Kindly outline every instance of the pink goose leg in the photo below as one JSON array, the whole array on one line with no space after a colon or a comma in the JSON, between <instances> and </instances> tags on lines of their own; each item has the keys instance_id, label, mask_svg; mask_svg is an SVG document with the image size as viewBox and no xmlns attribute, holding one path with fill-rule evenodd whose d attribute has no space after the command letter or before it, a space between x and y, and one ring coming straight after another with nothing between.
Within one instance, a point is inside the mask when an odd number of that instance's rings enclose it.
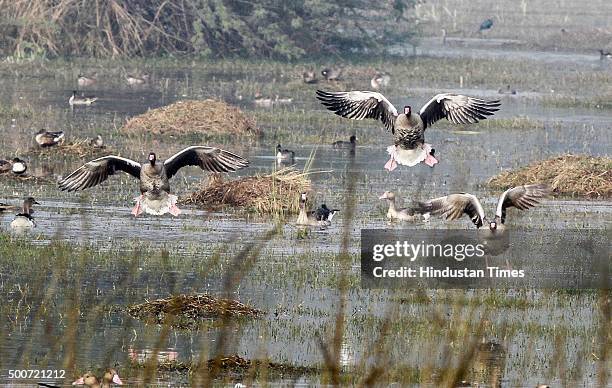
<instances>
[{"instance_id":1,"label":"pink goose leg","mask_svg":"<svg viewBox=\"0 0 612 388\"><path fill-rule=\"evenodd\" d=\"M140 196L135 198L136 202L136 204L134 208L131 213L136 217L137 216L142 213L141 202L141 201L143 197L142 195Z\"/></svg>"},{"instance_id":2,"label":"pink goose leg","mask_svg":"<svg viewBox=\"0 0 612 388\"><path fill-rule=\"evenodd\" d=\"M431 154L432 148L430 144L424 144L424 147L423 147L427 154L426 158L423 162L427 165L431 167L438 163L438 160Z\"/></svg>"},{"instance_id":3,"label":"pink goose leg","mask_svg":"<svg viewBox=\"0 0 612 388\"><path fill-rule=\"evenodd\" d=\"M181 210L175 205L177 204L172 204L169 209L169 212L174 216L178 216L181 212Z\"/></svg>"},{"instance_id":4,"label":"pink goose leg","mask_svg":"<svg viewBox=\"0 0 612 388\"><path fill-rule=\"evenodd\" d=\"M397 168L398 165L393 157L391 157L388 162L384 165L384 169L385 169L391 172L392 171Z\"/></svg>"}]
</instances>

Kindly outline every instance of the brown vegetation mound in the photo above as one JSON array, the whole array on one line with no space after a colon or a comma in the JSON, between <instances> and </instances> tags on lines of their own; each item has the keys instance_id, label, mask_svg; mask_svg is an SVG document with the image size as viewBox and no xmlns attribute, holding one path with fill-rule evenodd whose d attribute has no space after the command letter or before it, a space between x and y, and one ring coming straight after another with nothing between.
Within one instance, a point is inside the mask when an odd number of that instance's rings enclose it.
<instances>
[{"instance_id":1,"label":"brown vegetation mound","mask_svg":"<svg viewBox=\"0 0 612 388\"><path fill-rule=\"evenodd\" d=\"M494 187L505 189L514 186L535 183L548 183L556 193L593 198L612 198L612 158L580 155L565 155L543 161L539 161L513 171L506 171L490 179L489 184Z\"/></svg>"},{"instance_id":2,"label":"brown vegetation mound","mask_svg":"<svg viewBox=\"0 0 612 388\"><path fill-rule=\"evenodd\" d=\"M217 298L206 294L186 295L182 294L152 301L132 306L127 309L128 313L136 318L155 323L167 323L177 327L191 327L196 325L203 320L224 317L256 317L263 313L263 312L233 300Z\"/></svg>"},{"instance_id":3,"label":"brown vegetation mound","mask_svg":"<svg viewBox=\"0 0 612 388\"><path fill-rule=\"evenodd\" d=\"M208 99L203 101L189 100L179 101L170 105L150 110L147 112L129 119L120 130L125 133L149 133L154 135L169 134L175 135L195 133L208 134L218 134L229 133L238 135L243 134L260 134L260 130L256 126L255 121L237 108L217 100Z\"/></svg>"},{"instance_id":4,"label":"brown vegetation mound","mask_svg":"<svg viewBox=\"0 0 612 388\"><path fill-rule=\"evenodd\" d=\"M50 154L73 155L82 158L88 156L105 155L113 152L105 146L99 147L94 146L91 139L77 139L70 142L62 142L57 145L49 147L38 147L32 148L29 152L29 154Z\"/></svg>"},{"instance_id":5,"label":"brown vegetation mound","mask_svg":"<svg viewBox=\"0 0 612 388\"><path fill-rule=\"evenodd\" d=\"M240 207L263 214L275 213L286 214L293 214L299 212L299 205L298 200L299 194L310 188L310 181L307 176L308 172L301 172L291 167L287 167L268 175L239 178L235 180L225 181L218 174L211 179L203 186L195 192L181 199L181 204L193 204L206 208L214 208L226 206Z\"/></svg>"}]
</instances>

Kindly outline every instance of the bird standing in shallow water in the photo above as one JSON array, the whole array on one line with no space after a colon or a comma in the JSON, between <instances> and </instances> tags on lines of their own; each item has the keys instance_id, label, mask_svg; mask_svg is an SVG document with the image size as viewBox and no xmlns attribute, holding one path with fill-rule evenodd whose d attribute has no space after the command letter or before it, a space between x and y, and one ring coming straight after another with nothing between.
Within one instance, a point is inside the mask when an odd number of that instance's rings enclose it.
<instances>
[{"instance_id":1,"label":"bird standing in shallow water","mask_svg":"<svg viewBox=\"0 0 612 388\"><path fill-rule=\"evenodd\" d=\"M86 189L99 184L118 171L126 172L140 181L140 187L141 195L135 199L136 205L132 212L135 217L144 212L155 215L161 215L167 213L177 216L180 212L176 204L178 198L170 193L169 179L175 175L180 168L187 166L198 166L203 170L220 173L225 172L232 172L248 166L249 162L236 154L218 148L203 146L191 146L177 153L163 162L158 161L155 153L149 153L148 162L143 165L135 161L117 156L111 155L95 159L83 165L59 182L59 188L64 191L73 191Z\"/></svg>"},{"instance_id":2,"label":"bird standing in shallow water","mask_svg":"<svg viewBox=\"0 0 612 388\"><path fill-rule=\"evenodd\" d=\"M499 100L489 101L463 95L444 93L436 95L423 106L418 113L412 111L411 106L405 106L402 114L398 114L397 110L381 93L370 91L329 92L318 90L317 97L327 109L342 117L358 120L368 118L381 120L384 125L394 136L394 144L386 148L391 157L385 165L385 169L392 171L400 165L414 166L421 162L433 167L438 161L434 156L435 151L430 144L425 143L424 137L425 129L444 117L453 124L464 124L475 123L491 115L499 109L500 104Z\"/></svg>"},{"instance_id":3,"label":"bird standing in shallow water","mask_svg":"<svg viewBox=\"0 0 612 388\"><path fill-rule=\"evenodd\" d=\"M13 220L10 225L11 229L19 231L25 231L35 227L36 225L32 216L31 215L33 212L32 208L34 204L39 204L33 197L29 197L24 200L23 205L22 212L17 214Z\"/></svg>"}]
</instances>

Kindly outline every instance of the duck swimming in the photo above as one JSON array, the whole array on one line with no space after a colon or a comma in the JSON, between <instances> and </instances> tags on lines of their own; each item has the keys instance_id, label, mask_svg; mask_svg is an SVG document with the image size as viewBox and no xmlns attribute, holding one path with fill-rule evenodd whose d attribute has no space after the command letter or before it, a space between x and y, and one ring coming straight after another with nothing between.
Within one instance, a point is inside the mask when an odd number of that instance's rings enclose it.
<instances>
[{"instance_id":1,"label":"duck swimming","mask_svg":"<svg viewBox=\"0 0 612 388\"><path fill-rule=\"evenodd\" d=\"M25 161L17 157L10 160L0 160L0 174L11 172L16 175L24 175L27 170L27 165Z\"/></svg>"},{"instance_id":2,"label":"duck swimming","mask_svg":"<svg viewBox=\"0 0 612 388\"><path fill-rule=\"evenodd\" d=\"M176 205L177 196L171 194L169 180L177 173L180 168L187 166L199 166L202 170L219 173L232 172L248 166L249 162L245 159L233 153L219 148L204 146L192 146L182 150L163 162L157 160L156 154L151 152L146 163L142 165L134 160L112 155L95 159L83 165L59 182L59 188L63 191L73 191L86 189L100 184L118 171L122 171L127 173L140 181L140 187L141 195L135 199L136 205L132 212L135 217L144 212L154 215L161 215L167 213L177 216L181 212Z\"/></svg>"},{"instance_id":3,"label":"duck swimming","mask_svg":"<svg viewBox=\"0 0 612 388\"><path fill-rule=\"evenodd\" d=\"M95 73L89 76L84 74L79 74L77 79L77 83L79 87L86 87L94 85L97 81L96 76L98 75Z\"/></svg>"},{"instance_id":4,"label":"duck swimming","mask_svg":"<svg viewBox=\"0 0 612 388\"><path fill-rule=\"evenodd\" d=\"M96 101L98 100L98 98L93 96L78 96L76 90L74 90L71 96L68 101L70 106L79 105L90 105Z\"/></svg>"},{"instance_id":5,"label":"duck swimming","mask_svg":"<svg viewBox=\"0 0 612 388\"><path fill-rule=\"evenodd\" d=\"M430 99L418 112L413 112L411 106L405 106L403 113L399 114L396 108L381 93L368 91L328 92L317 90L317 97L327 109L342 117L357 120L368 118L381 120L384 125L394 136L394 144L386 148L391 157L384 167L391 172L399 165L413 166L422 162L432 167L439 161L433 156L434 150L430 144L425 143L424 135L427 128L444 117L453 124L463 124L476 123L497 111L500 104L499 100L489 101L463 95L448 93L439 94Z\"/></svg>"},{"instance_id":6,"label":"duck swimming","mask_svg":"<svg viewBox=\"0 0 612 388\"><path fill-rule=\"evenodd\" d=\"M379 198L379 199L388 201L389 207L386 215L389 220L416 221L422 216L424 220L428 220L429 216L428 214L422 214L418 212L415 208L398 208L396 204L396 194L391 191L385 191Z\"/></svg>"},{"instance_id":7,"label":"duck swimming","mask_svg":"<svg viewBox=\"0 0 612 388\"><path fill-rule=\"evenodd\" d=\"M276 148L276 154L277 162L280 163L286 162L293 163L294 161L295 156L295 152L291 150L286 149L282 149L282 147L280 143L279 143Z\"/></svg>"},{"instance_id":8,"label":"duck swimming","mask_svg":"<svg viewBox=\"0 0 612 388\"><path fill-rule=\"evenodd\" d=\"M295 225L304 226L315 226L319 227L324 228L331 225L331 219L334 217L330 210L329 214L324 210L320 211L322 212L308 211L306 209L307 197L307 193L303 192L300 196L299 212L297 220ZM334 209L334 215L337 210Z\"/></svg>"},{"instance_id":9,"label":"duck swimming","mask_svg":"<svg viewBox=\"0 0 612 388\"><path fill-rule=\"evenodd\" d=\"M356 147L356 143L357 139L355 135L350 136L348 143L347 141L337 141L331 144L333 149L344 150L349 150L354 152Z\"/></svg>"},{"instance_id":10,"label":"duck swimming","mask_svg":"<svg viewBox=\"0 0 612 388\"><path fill-rule=\"evenodd\" d=\"M11 229L20 231L24 231L35 227L36 225L32 216L30 215L33 213L32 206L35 204L39 204L33 197L29 197L24 200L23 205L22 212L17 214L13 220L10 225Z\"/></svg>"}]
</instances>

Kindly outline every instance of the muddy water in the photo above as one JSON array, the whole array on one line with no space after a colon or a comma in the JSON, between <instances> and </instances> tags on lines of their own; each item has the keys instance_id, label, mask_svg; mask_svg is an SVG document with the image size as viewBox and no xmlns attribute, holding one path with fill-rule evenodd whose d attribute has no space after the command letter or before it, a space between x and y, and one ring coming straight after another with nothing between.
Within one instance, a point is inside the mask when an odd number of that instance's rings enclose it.
<instances>
[{"instance_id":1,"label":"muddy water","mask_svg":"<svg viewBox=\"0 0 612 388\"><path fill-rule=\"evenodd\" d=\"M186 207L181 217L132 217L129 211L138 192L137 183L129 177L113 177L107 183L83 193L61 193L52 182L77 167L83 160L45 155L29 160L33 171L51 171L48 184L35 185L28 181L0 181L3 201L13 202L30 193L43 202L36 210L36 243L43 245L57 239L119 252L117 261L89 266L83 279L71 273L66 281L79 281L85 295L93 294L91 302L121 307L178 292L223 293L223 274L233 270L231 256L249 242L257 241L276 224L272 219L232 211L212 212ZM440 163L433 170L425 166L399 169L390 174L382 168L388 157L384 150L391 138L374 123L369 127L355 127L339 117L335 128L326 128L347 139L354 130L362 141L354 156L332 150L329 145L297 141L282 144L296 151L299 169L314 152L313 169L331 171L311 176L318 201L343 209L348 176L356 177L357 210L350 233L352 255L348 276L358 282L359 229L395 227L384 220L385 205L376 198L386 190L396 190L404 201L421 200L458 191L469 191L480 197L486 209L494 209L497 193L485 189L485 181L497 172L565 152L607 155L610 148L610 115L597 109L546 109L534 102L534 95L520 95L504 98L500 119L524 116L546 122L545 128L512 130L491 128L466 133L442 121L427 133L427 140L435 146ZM338 221L326 231L313 231L303 239L289 219L281 221L281 232L266 244L256 264L246 273L233 297L267 312L263 319L236 324L224 353L236 353L247 358L269 357L272 361L311 366L320 364L322 359L317 336L332 334L338 299L337 278L342 267L332 255L340 250L342 212ZM115 129L128 117L182 98L207 98L206 91L188 82L194 72L157 69L156 78L167 77L170 81L134 89L117 83L86 91L101 97L94 107L70 109L66 102L73 85L61 79L30 80L18 84L3 80L8 86L0 100L40 112L51 111L53 119L42 123L35 116L4 122L4 136L0 143L0 155L28 149L33 128L65 129L68 136L83 138L101 132L113 149L141 160L149 149L156 149L162 158L190 143L183 140L154 139L143 144L122 138ZM568 350L568 368L582 368L581 382L592 384L597 364L587 361L598 324L594 295L551 295L545 292L531 292L525 297L534 307L525 310L511 306L492 309L482 304L470 319L487 319L496 327L512 327L505 336L493 329L484 339L500 345L495 352L482 347L480 375L474 371L474 381L490 381L491 373L498 373L504 385L560 383L546 371L559 339L549 329L557 324L567 328L564 346ZM372 362L368 350L376 340L372 335L390 310L395 310L394 345L389 357L401 366L415 368L454 350L441 341L445 328L429 329L435 312L454 317L453 307L444 300L445 292L427 291L432 303L397 303L408 295L385 291L363 290L356 284L347 294L347 325L340 358L346 370ZM161 328L147 326L116 309L103 314L81 317L78 327L77 371L117 363L121 369L129 359L146 359L156 346ZM65 356L44 338L51 333L61 337L65 325L63 317L51 314L42 325L30 316L23 322L9 322L4 328L0 351L0 382L6 382L6 370L34 364L39 357L48 366L60 366ZM560 229L610 226L612 203L553 199L528 212L511 212L508 222ZM160 358L191 361L216 345L218 328L196 332L174 331L161 345ZM224 145L251 159L252 165L237 176L272 170L275 139L267 138L253 145L235 144ZM33 284L50 268L35 268L16 277L2 276L0 292L13 306L18 298L17 284ZM154 251L167 250L171 257L169 265L144 257L133 274L126 260L135 245ZM196 168L185 169L173 179L174 191L180 194L193 190L204 174ZM307 98L275 113L304 109L314 115L332 114L322 110L314 98ZM410 225L417 228L470 228L469 219L449 223L434 218L427 224ZM419 106L431 97L433 90L411 90L407 102ZM53 300L59 305L67 301L68 289L55 289ZM123 372L124 381L138 383L136 370ZM164 382L186 381L184 375L160 378ZM36 306L43 294L34 291L29 304ZM401 105L403 91L396 91L389 96ZM212 259L213 251L226 252L219 263ZM0 222L5 229L12 215L3 215ZM467 90L470 94L492 96L496 93ZM248 101L237 102L248 111L254 110ZM484 292L468 292L467 298L482 296ZM502 292L502 296L512 298L513 292Z\"/></svg>"}]
</instances>

